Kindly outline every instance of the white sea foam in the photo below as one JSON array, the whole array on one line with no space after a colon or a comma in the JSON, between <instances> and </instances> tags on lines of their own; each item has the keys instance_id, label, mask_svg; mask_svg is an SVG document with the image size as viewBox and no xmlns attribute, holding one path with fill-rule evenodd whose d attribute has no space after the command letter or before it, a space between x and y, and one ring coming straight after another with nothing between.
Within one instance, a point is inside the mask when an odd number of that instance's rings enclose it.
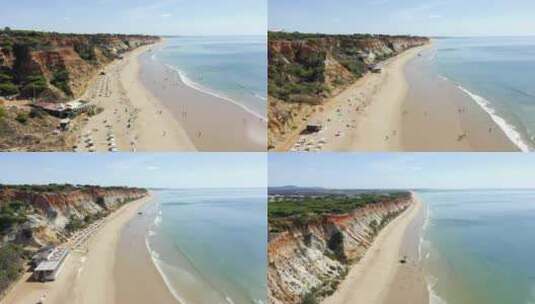
<instances>
[{"instance_id":1,"label":"white sea foam","mask_svg":"<svg viewBox=\"0 0 535 304\"><path fill-rule=\"evenodd\" d=\"M523 140L521 135L515 127L507 122L505 119L499 116L494 108L493 109L490 102L484 98L469 91L465 88L459 85L457 85L458 88L474 100L483 110L489 114L492 119L502 130L511 141L523 152L530 152L530 148L528 144Z\"/></svg>"},{"instance_id":2,"label":"white sea foam","mask_svg":"<svg viewBox=\"0 0 535 304\"><path fill-rule=\"evenodd\" d=\"M425 241L424 236L427 229L429 223L430 213L429 205L428 204L424 204L425 210L425 216L424 221L421 228L418 246L418 259L421 260L422 258L423 248ZM414 194L415 198L421 202L423 202L423 201L415 192Z\"/></svg>"},{"instance_id":3,"label":"white sea foam","mask_svg":"<svg viewBox=\"0 0 535 304\"><path fill-rule=\"evenodd\" d=\"M253 93L253 94L255 97L264 101L267 101L267 97L265 96L260 95L256 93Z\"/></svg>"},{"instance_id":4,"label":"white sea foam","mask_svg":"<svg viewBox=\"0 0 535 304\"><path fill-rule=\"evenodd\" d=\"M159 226L161 224L162 220L162 216L160 215L159 215L155 217L153 224L155 226Z\"/></svg>"},{"instance_id":5,"label":"white sea foam","mask_svg":"<svg viewBox=\"0 0 535 304\"><path fill-rule=\"evenodd\" d=\"M209 89L194 81L187 77L187 75L181 70L176 67L169 64L164 65L179 74L180 81L191 88L201 92L232 103L237 106L243 109L249 113L265 121L268 120L267 119L253 110L242 104L222 94L214 92L214 91Z\"/></svg>"},{"instance_id":6,"label":"white sea foam","mask_svg":"<svg viewBox=\"0 0 535 304\"><path fill-rule=\"evenodd\" d=\"M442 75L438 75L438 76L441 80L448 81L450 80L446 77Z\"/></svg>"},{"instance_id":7,"label":"white sea foam","mask_svg":"<svg viewBox=\"0 0 535 304\"><path fill-rule=\"evenodd\" d=\"M225 296L225 299L228 304L234 304L233 300L228 296Z\"/></svg>"},{"instance_id":8,"label":"white sea foam","mask_svg":"<svg viewBox=\"0 0 535 304\"><path fill-rule=\"evenodd\" d=\"M429 294L429 303L432 304L447 304L447 302L439 296L435 292L434 288L438 282L438 279L432 276L427 276L426 278L428 294Z\"/></svg>"},{"instance_id":9,"label":"white sea foam","mask_svg":"<svg viewBox=\"0 0 535 304\"><path fill-rule=\"evenodd\" d=\"M180 297L178 293L172 286L169 279L168 278L163 271L160 264L159 259L159 254L155 251L151 249L148 238L145 238L145 244L147 249L151 256L151 259L154 265L158 271L164 282L166 286L176 300L181 304L187 304L185 300Z\"/></svg>"}]
</instances>

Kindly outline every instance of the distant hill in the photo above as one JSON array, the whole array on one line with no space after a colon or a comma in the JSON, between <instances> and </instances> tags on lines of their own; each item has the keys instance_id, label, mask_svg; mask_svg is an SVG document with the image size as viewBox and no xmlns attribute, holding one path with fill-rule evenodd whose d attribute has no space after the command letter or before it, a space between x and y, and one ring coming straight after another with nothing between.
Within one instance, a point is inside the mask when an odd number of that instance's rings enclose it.
<instances>
[{"instance_id":1,"label":"distant hill","mask_svg":"<svg viewBox=\"0 0 535 304\"><path fill-rule=\"evenodd\" d=\"M268 194L271 195L346 195L350 196L364 194L386 194L394 192L398 192L401 190L395 189L380 189L382 190L374 189L330 189L319 187L303 187L288 185L290 186L270 187L268 189Z\"/></svg>"}]
</instances>

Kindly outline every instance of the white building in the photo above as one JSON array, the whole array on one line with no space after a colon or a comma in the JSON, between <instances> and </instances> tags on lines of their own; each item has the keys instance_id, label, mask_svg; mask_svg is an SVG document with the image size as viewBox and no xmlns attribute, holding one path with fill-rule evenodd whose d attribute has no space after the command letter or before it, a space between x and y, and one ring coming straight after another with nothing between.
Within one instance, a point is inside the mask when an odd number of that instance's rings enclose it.
<instances>
[{"instance_id":1,"label":"white building","mask_svg":"<svg viewBox=\"0 0 535 304\"><path fill-rule=\"evenodd\" d=\"M33 276L37 280L42 282L49 281L54 281L60 273L69 254L69 250L66 248L60 248L58 247L51 251L44 261L40 262L34 270Z\"/></svg>"}]
</instances>

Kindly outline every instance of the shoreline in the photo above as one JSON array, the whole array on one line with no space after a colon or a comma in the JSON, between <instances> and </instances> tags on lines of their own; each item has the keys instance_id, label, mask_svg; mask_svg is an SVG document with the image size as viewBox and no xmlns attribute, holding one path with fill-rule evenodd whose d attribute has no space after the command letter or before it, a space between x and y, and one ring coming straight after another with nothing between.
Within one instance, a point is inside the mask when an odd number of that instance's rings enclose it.
<instances>
[{"instance_id":1,"label":"shoreline","mask_svg":"<svg viewBox=\"0 0 535 304\"><path fill-rule=\"evenodd\" d=\"M405 76L409 84L409 89L401 107L402 119L401 130L402 136L400 150L405 151L463 151L468 152L472 151L491 152L520 151L519 147L515 144L494 119L474 98L456 84L438 74L430 65L436 53L436 49L430 49L421 53L419 57L415 58L408 63L404 70Z\"/></svg>"},{"instance_id":2,"label":"shoreline","mask_svg":"<svg viewBox=\"0 0 535 304\"><path fill-rule=\"evenodd\" d=\"M242 109L246 111L250 114L258 118L259 119L264 120L267 124L267 117L263 116L252 109L243 104L238 102L232 98L226 96L222 93L219 93L189 79L182 70L179 69L170 65L166 65L167 67L176 71L180 77L180 81L191 88L199 91L204 94L210 95L223 101L229 102ZM259 99L266 100L265 98L258 96Z\"/></svg>"},{"instance_id":3,"label":"shoreline","mask_svg":"<svg viewBox=\"0 0 535 304\"><path fill-rule=\"evenodd\" d=\"M337 290L322 302L322 304L338 304L353 303L357 298L361 303L376 304L412 303L419 304L429 304L429 298L426 282L418 261L413 259L407 250L418 253L418 242L407 242L408 239L418 239L418 232L422 229L417 220L422 212L422 203L413 195L413 204L399 216L386 226L379 234L362 259L351 267L348 274ZM407 261L404 265L399 262L404 256Z\"/></svg>"},{"instance_id":4,"label":"shoreline","mask_svg":"<svg viewBox=\"0 0 535 304\"><path fill-rule=\"evenodd\" d=\"M520 151L491 116L475 101L455 86L445 84L443 79L437 79L436 75L424 72L422 68L423 55L434 47L431 43L426 45L409 49L385 61L383 72L376 74L368 73L330 100L312 110L312 114L306 121L320 121L323 128L320 132L308 135L292 134L285 143L274 149L278 151L370 151L410 151L414 152L435 151Z\"/></svg>"},{"instance_id":5,"label":"shoreline","mask_svg":"<svg viewBox=\"0 0 535 304\"><path fill-rule=\"evenodd\" d=\"M116 282L115 303L137 303L141 304L154 302L164 304L172 304L183 303L175 292L169 285L160 269L153 259L151 250L147 243L147 236L150 235L150 227L154 220L149 209L157 203L153 201L143 206L139 209L141 213L131 219L122 229L115 253L116 258L116 262L114 266L114 278ZM136 285L136 289L131 287Z\"/></svg>"},{"instance_id":6,"label":"shoreline","mask_svg":"<svg viewBox=\"0 0 535 304\"><path fill-rule=\"evenodd\" d=\"M140 77L142 83L166 108L174 119L178 121L195 146L200 151L215 151L219 152L228 151L266 151L267 143L267 123L266 118L259 115L245 106L229 98L223 98L216 94L208 93L193 86L185 80L180 70L157 60L145 53L139 59L141 63Z\"/></svg>"},{"instance_id":7,"label":"shoreline","mask_svg":"<svg viewBox=\"0 0 535 304\"><path fill-rule=\"evenodd\" d=\"M140 47L124 55L123 59L114 61L102 69L103 74L97 75L81 98L89 100L98 107L103 108L102 112L90 118L82 129L77 145L79 151L109 151L112 147L120 151L195 151L196 149L188 135L180 124L160 101L143 84L140 78L141 70L140 57L162 43L159 43Z\"/></svg>"},{"instance_id":8,"label":"shoreline","mask_svg":"<svg viewBox=\"0 0 535 304\"><path fill-rule=\"evenodd\" d=\"M421 255L421 251L426 222L428 219L428 207L413 192L414 201L419 205L418 210L416 215L406 228L403 237L402 245L399 251L399 256L407 258L407 263L403 266L398 267L397 272L391 284L388 288L385 304L394 304L402 302L420 304L431 304L431 295L432 291L427 280Z\"/></svg>"},{"instance_id":9,"label":"shoreline","mask_svg":"<svg viewBox=\"0 0 535 304\"><path fill-rule=\"evenodd\" d=\"M22 303L37 303L41 296L46 295L46 303L96 303L111 304L118 303L115 301L116 285L113 269L117 260L115 253L122 229L130 220L136 216L138 210L153 199L150 195L124 205L104 219L100 228L94 232L82 246L71 251L57 279L52 282L44 283L28 281L30 274L28 273L18 282L2 301L1 304Z\"/></svg>"}]
</instances>

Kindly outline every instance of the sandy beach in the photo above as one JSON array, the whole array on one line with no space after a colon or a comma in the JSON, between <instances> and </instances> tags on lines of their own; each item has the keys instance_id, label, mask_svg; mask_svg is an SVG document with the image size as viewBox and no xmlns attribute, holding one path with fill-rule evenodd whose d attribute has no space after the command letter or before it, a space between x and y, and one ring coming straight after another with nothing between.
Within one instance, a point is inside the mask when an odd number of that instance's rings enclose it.
<instances>
[{"instance_id":1,"label":"sandy beach","mask_svg":"<svg viewBox=\"0 0 535 304\"><path fill-rule=\"evenodd\" d=\"M266 119L243 107L239 103L218 97L212 94L205 93L186 84L177 71L157 60L152 59L152 53L145 53L140 58L142 66L141 79L144 86L165 105L174 118L184 129L198 151L256 151L261 152L266 151L267 143L267 123Z\"/></svg>"},{"instance_id":2,"label":"sandy beach","mask_svg":"<svg viewBox=\"0 0 535 304\"><path fill-rule=\"evenodd\" d=\"M123 59L115 61L104 68L103 73L98 75L92 82L82 99L89 100L98 107L102 108L103 112L90 118L83 128L79 138L78 151L110 151L113 147L119 151L195 151L195 147L183 128L162 103L148 90L143 85L140 78L141 65L138 57L145 52L149 52L158 45L150 45L141 47L124 55Z\"/></svg>"},{"instance_id":3,"label":"sandy beach","mask_svg":"<svg viewBox=\"0 0 535 304\"><path fill-rule=\"evenodd\" d=\"M362 259L351 268L349 273L335 293L321 303L328 304L361 303L374 304L397 304L404 303L427 304L429 300L424 276L417 259L411 252L417 252L417 241L406 242L410 239L418 239L422 218L422 204L416 199L413 204L401 215L389 224L379 234L373 244ZM400 260L405 257L407 262L401 265Z\"/></svg>"},{"instance_id":4,"label":"sandy beach","mask_svg":"<svg viewBox=\"0 0 535 304\"><path fill-rule=\"evenodd\" d=\"M432 44L408 50L385 61L383 71L375 74L369 73L342 92L318 108L307 121L322 123L322 131L308 135L295 135L289 138L287 143L276 150L309 151L517 151L518 149L506 136L504 132L494 123L488 114L453 85L438 84L436 79L431 80L426 74L420 73L418 64L412 64L419 59L423 53L432 49Z\"/></svg>"},{"instance_id":5,"label":"sandy beach","mask_svg":"<svg viewBox=\"0 0 535 304\"><path fill-rule=\"evenodd\" d=\"M108 304L119 303L147 303L146 298L118 297L118 295L124 295L116 292L117 278L114 270L117 262L120 258L116 255L118 243L123 227L136 215L139 208L151 201L151 197L146 197L124 206L106 218L99 229L95 231L85 244L72 250L56 281L47 283L33 282L28 280L30 274L26 274L24 278L16 284L1 303L4 304L35 303L44 295L46 295L45 303L59 304L74 303L85 303L89 304L98 303ZM151 277L150 267L155 268L151 263L142 260L138 262L149 269L141 274L131 272L127 277L134 281L144 277L142 287L147 297L158 303L175 303L173 297L166 289L162 278Z\"/></svg>"}]
</instances>

